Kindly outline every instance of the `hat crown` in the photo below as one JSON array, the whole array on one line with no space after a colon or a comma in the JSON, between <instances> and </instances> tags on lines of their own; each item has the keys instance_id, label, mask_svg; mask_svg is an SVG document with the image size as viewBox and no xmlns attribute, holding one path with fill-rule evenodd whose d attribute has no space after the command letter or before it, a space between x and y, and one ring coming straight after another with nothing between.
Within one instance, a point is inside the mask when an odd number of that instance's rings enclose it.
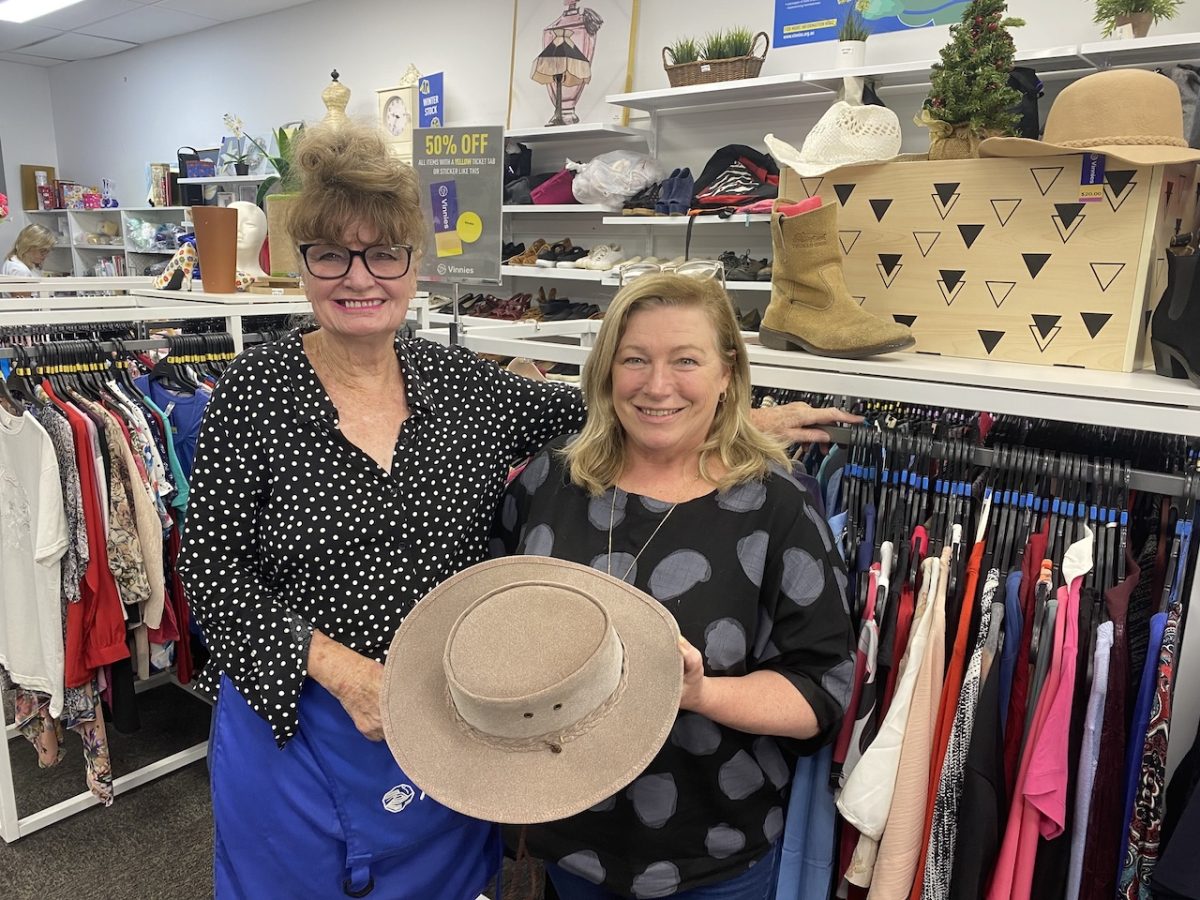
<instances>
[{"instance_id":1,"label":"hat crown","mask_svg":"<svg viewBox=\"0 0 1200 900\"><path fill-rule=\"evenodd\" d=\"M837 101L818 121L805 139L800 152L800 158L804 163L815 164L856 162L890 158L900 153L902 138L898 117L891 110L875 105L853 105L844 101Z\"/></svg>"},{"instance_id":2,"label":"hat crown","mask_svg":"<svg viewBox=\"0 0 1200 900\"><path fill-rule=\"evenodd\" d=\"M519 582L483 595L461 614L447 642L444 665L450 697L460 718L481 735L506 740L535 738L567 730L598 711L612 697L622 678L623 647L602 604L582 591L559 583Z\"/></svg>"},{"instance_id":3,"label":"hat crown","mask_svg":"<svg viewBox=\"0 0 1200 900\"><path fill-rule=\"evenodd\" d=\"M1178 88L1171 79L1152 71L1136 69L1102 71L1078 80L1064 89L1052 105L1047 117L1043 138L1044 143L1082 147L1119 143L1138 144L1155 144L1178 142L1183 145L1182 106Z\"/></svg>"}]
</instances>

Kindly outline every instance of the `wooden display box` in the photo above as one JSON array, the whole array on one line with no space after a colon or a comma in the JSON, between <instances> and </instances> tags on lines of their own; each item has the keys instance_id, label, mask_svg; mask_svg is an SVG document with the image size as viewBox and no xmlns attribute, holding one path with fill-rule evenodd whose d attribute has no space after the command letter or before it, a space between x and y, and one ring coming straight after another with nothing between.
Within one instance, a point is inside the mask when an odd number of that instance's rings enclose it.
<instances>
[{"instance_id":1,"label":"wooden display box","mask_svg":"<svg viewBox=\"0 0 1200 900\"><path fill-rule=\"evenodd\" d=\"M1150 312L1166 286L1165 250L1173 234L1196 228L1197 166L1133 166L1109 159L1099 202L1080 202L1083 155L1034 159L910 160L837 170L819 178L803 178L785 167L779 195L795 200L814 195L839 206L838 236L844 255L846 281L864 309L912 327L918 351L952 356L1125 371L1142 368L1147 360L1145 334Z\"/></svg>"}]
</instances>

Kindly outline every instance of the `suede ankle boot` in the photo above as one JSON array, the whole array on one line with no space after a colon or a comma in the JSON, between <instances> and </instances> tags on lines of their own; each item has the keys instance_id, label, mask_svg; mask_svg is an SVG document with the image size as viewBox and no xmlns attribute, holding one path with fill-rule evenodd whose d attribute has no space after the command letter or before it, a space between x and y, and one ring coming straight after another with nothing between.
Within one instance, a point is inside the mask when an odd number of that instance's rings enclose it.
<instances>
[{"instance_id":1,"label":"suede ankle boot","mask_svg":"<svg viewBox=\"0 0 1200 900\"><path fill-rule=\"evenodd\" d=\"M803 350L816 355L846 358L859 358L905 349L916 343L908 329L900 324L884 321L862 310L851 296L844 280L841 253L837 239L837 207L829 204L799 215L787 216L778 210L792 205L796 202L779 198L775 204L771 222L774 253L771 298L759 330L760 342L766 347L782 350Z\"/></svg>"}]
</instances>

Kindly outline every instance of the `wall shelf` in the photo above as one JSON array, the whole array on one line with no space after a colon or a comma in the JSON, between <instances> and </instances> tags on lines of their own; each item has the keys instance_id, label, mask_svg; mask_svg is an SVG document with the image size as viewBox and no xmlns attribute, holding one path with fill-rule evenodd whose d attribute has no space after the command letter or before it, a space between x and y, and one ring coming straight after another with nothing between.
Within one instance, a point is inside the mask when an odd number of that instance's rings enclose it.
<instances>
[{"instance_id":1,"label":"wall shelf","mask_svg":"<svg viewBox=\"0 0 1200 900\"><path fill-rule=\"evenodd\" d=\"M610 95L605 98L608 103L646 112L659 112L699 107L716 108L800 99L832 99L832 94L828 89L808 83L801 72L682 87Z\"/></svg>"},{"instance_id":2,"label":"wall shelf","mask_svg":"<svg viewBox=\"0 0 1200 900\"><path fill-rule=\"evenodd\" d=\"M263 175L224 175L187 178L178 178L178 184L255 184L260 183L272 177L276 177L274 173Z\"/></svg>"},{"instance_id":3,"label":"wall shelf","mask_svg":"<svg viewBox=\"0 0 1200 900\"><path fill-rule=\"evenodd\" d=\"M1190 62L1200 60L1200 33L1184 33L1180 34L1158 35L1138 39L1108 40L1085 43L1080 46L1079 55L1098 68L1121 66L1144 66L1178 62Z\"/></svg>"},{"instance_id":4,"label":"wall shelf","mask_svg":"<svg viewBox=\"0 0 1200 900\"><path fill-rule=\"evenodd\" d=\"M535 278L553 280L568 280L601 282L605 273L597 271L582 269L575 269L552 267L503 265L500 270L503 277Z\"/></svg>"},{"instance_id":5,"label":"wall shelf","mask_svg":"<svg viewBox=\"0 0 1200 900\"><path fill-rule=\"evenodd\" d=\"M770 213L759 214L735 214L726 218L717 215L677 216L606 216L600 221L605 225L637 225L655 227L686 227L690 221L695 221L696 225L746 225L756 223L765 223L770 221Z\"/></svg>"},{"instance_id":6,"label":"wall shelf","mask_svg":"<svg viewBox=\"0 0 1200 900\"><path fill-rule=\"evenodd\" d=\"M538 142L599 139L646 140L648 135L644 130L607 123L577 123L569 125L509 129L505 131L505 138L520 141Z\"/></svg>"},{"instance_id":7,"label":"wall shelf","mask_svg":"<svg viewBox=\"0 0 1200 900\"><path fill-rule=\"evenodd\" d=\"M597 204L511 204L502 206L502 214L537 214L560 213L612 213L610 208Z\"/></svg>"}]
</instances>

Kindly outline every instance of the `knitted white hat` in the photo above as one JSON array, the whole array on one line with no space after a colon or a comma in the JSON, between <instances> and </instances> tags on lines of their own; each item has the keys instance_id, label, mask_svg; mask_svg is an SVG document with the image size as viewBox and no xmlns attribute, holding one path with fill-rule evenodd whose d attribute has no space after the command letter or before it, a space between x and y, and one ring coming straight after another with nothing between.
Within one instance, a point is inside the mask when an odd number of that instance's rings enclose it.
<instances>
[{"instance_id":1,"label":"knitted white hat","mask_svg":"<svg viewBox=\"0 0 1200 900\"><path fill-rule=\"evenodd\" d=\"M820 176L840 167L863 165L888 161L898 156L901 148L901 128L896 114L887 108L875 105L853 105L844 101L836 101L814 126L805 139L801 151L771 134L765 135L765 142L770 152L779 163L790 167L803 177Z\"/></svg>"}]
</instances>

